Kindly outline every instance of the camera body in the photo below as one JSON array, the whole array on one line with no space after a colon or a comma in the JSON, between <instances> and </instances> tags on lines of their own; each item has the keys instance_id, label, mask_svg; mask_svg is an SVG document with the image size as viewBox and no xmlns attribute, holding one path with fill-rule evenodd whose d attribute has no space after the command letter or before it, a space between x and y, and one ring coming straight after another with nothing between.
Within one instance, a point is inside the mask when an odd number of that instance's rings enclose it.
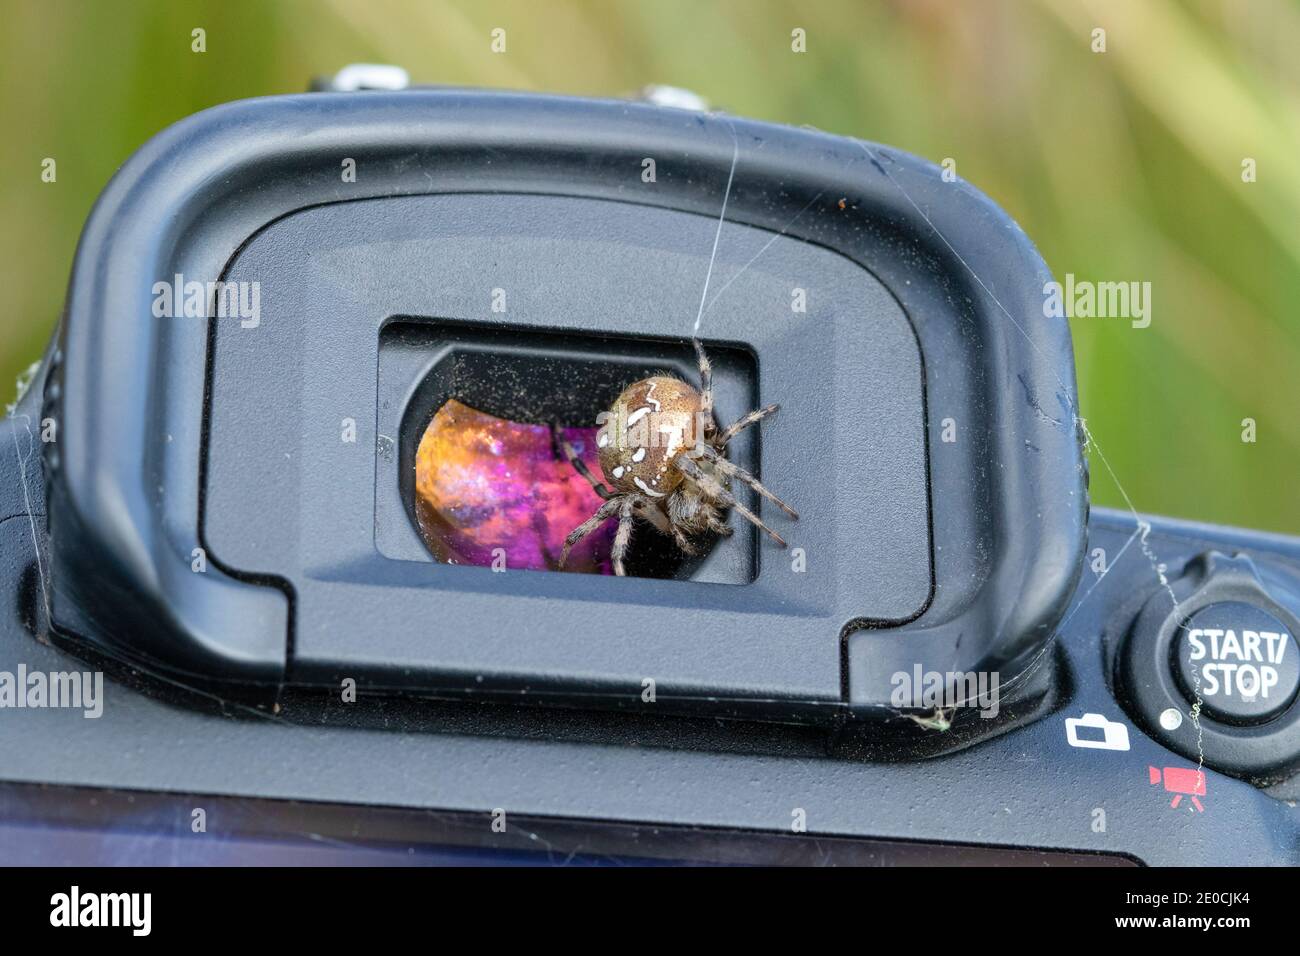
<instances>
[{"instance_id":1,"label":"camera body","mask_svg":"<svg viewBox=\"0 0 1300 956\"><path fill-rule=\"evenodd\" d=\"M781 832L800 809L810 831L853 838L1054 849L1149 862L1296 862L1292 778L1300 763L1294 614L1300 611L1300 541L1090 508L1068 324L1042 305L1052 277L1025 234L975 188L893 148L720 115L641 104L450 89L274 97L222 106L179 123L144 146L110 183L84 230L56 343L7 427L14 439L3 546L15 610L1 642L5 662L103 666L109 677L102 716L91 722L32 710L26 741L59 738L58 750L7 746L8 779L473 812L506 805L532 816ZM779 401L781 415L735 445L731 456L800 508L784 552L746 527L662 575L619 577L439 563L421 538L413 471L419 434L450 398L511 421L572 427L591 421L627 383L655 370L694 375L693 336L714 359L718 407L725 417ZM1169 841L1187 808L1152 796L1159 781L1191 797L1224 841ZM1096 825L1098 807L1127 821L1120 834ZM39 442L36 421L57 423L57 440ZM117 747L150 755L127 767Z\"/></svg>"}]
</instances>

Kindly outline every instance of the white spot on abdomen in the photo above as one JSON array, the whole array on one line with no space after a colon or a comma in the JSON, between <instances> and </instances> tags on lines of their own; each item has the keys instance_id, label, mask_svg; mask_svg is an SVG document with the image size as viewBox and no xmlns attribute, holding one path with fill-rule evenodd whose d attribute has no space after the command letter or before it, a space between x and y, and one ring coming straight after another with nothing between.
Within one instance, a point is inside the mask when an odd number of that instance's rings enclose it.
<instances>
[{"instance_id":1,"label":"white spot on abdomen","mask_svg":"<svg viewBox=\"0 0 1300 956\"><path fill-rule=\"evenodd\" d=\"M633 480L635 485L643 492L653 497L666 497L663 493L652 490L640 477L635 477Z\"/></svg>"}]
</instances>

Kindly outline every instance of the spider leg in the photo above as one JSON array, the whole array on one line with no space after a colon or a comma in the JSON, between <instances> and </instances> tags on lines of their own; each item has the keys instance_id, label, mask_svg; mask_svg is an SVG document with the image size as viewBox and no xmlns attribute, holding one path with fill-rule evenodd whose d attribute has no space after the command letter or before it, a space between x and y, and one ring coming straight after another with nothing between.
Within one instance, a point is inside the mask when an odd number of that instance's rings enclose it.
<instances>
[{"instance_id":1,"label":"spider leg","mask_svg":"<svg viewBox=\"0 0 1300 956\"><path fill-rule=\"evenodd\" d=\"M596 530L600 525L622 507L621 496L615 496L603 502L593 516L585 521L571 532L567 537L564 543L559 563L559 569L564 567L572 547L589 534Z\"/></svg>"},{"instance_id":2,"label":"spider leg","mask_svg":"<svg viewBox=\"0 0 1300 956\"><path fill-rule=\"evenodd\" d=\"M685 532L675 525L671 525L671 531L678 549L688 556L694 556L699 554L699 550L695 546Z\"/></svg>"},{"instance_id":3,"label":"spider leg","mask_svg":"<svg viewBox=\"0 0 1300 956\"><path fill-rule=\"evenodd\" d=\"M755 477L739 466L724 458L710 446L706 445L702 447L704 456L714 462L715 466L724 473L744 483L756 492L782 509L793 519L798 519L798 513L760 483Z\"/></svg>"},{"instance_id":4,"label":"spider leg","mask_svg":"<svg viewBox=\"0 0 1300 956\"><path fill-rule=\"evenodd\" d=\"M626 497L618 507L619 515L619 522L611 552L611 557L616 576L626 576L623 561L629 546L633 523L634 503L630 497Z\"/></svg>"},{"instance_id":5,"label":"spider leg","mask_svg":"<svg viewBox=\"0 0 1300 956\"><path fill-rule=\"evenodd\" d=\"M706 513L706 520L709 528L716 533L728 537L733 535L734 529L726 523L722 522L719 516L715 513Z\"/></svg>"},{"instance_id":6,"label":"spider leg","mask_svg":"<svg viewBox=\"0 0 1300 956\"><path fill-rule=\"evenodd\" d=\"M706 500L702 500L700 504L700 516L709 530L723 536L730 537L735 530L721 520L721 516L717 508Z\"/></svg>"},{"instance_id":7,"label":"spider leg","mask_svg":"<svg viewBox=\"0 0 1300 956\"><path fill-rule=\"evenodd\" d=\"M724 430L717 439L718 446L724 446L740 432L754 424L778 412L780 408L779 404L773 404L750 412Z\"/></svg>"},{"instance_id":8,"label":"spider leg","mask_svg":"<svg viewBox=\"0 0 1300 956\"><path fill-rule=\"evenodd\" d=\"M703 472L685 453L681 453L674 460L675 466L697 485L709 497L725 506L730 507L776 541L780 547L784 548L788 545L782 537L764 523L760 518L737 501L717 480Z\"/></svg>"},{"instance_id":9,"label":"spider leg","mask_svg":"<svg viewBox=\"0 0 1300 956\"><path fill-rule=\"evenodd\" d=\"M634 505L637 515L648 521L664 534L671 535L675 532L668 518L652 500L642 495L633 495Z\"/></svg>"},{"instance_id":10,"label":"spider leg","mask_svg":"<svg viewBox=\"0 0 1300 956\"><path fill-rule=\"evenodd\" d=\"M598 495L604 500L608 500L615 494L595 478L570 443L564 442L562 447L567 459L576 472L589 482Z\"/></svg>"},{"instance_id":11,"label":"spider leg","mask_svg":"<svg viewBox=\"0 0 1300 956\"><path fill-rule=\"evenodd\" d=\"M709 432L716 431L717 426L713 414L713 392L711 363L704 350L702 343L697 338L692 338L692 343L696 352L699 368L701 393L702 397L701 406L701 413L704 423L704 431Z\"/></svg>"}]
</instances>

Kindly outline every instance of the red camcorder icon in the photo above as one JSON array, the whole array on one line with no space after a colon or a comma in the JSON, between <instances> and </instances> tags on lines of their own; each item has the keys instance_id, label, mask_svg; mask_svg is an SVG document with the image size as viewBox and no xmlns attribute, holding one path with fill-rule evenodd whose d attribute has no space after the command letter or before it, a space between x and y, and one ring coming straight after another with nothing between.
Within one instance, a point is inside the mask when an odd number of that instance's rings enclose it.
<instances>
[{"instance_id":1,"label":"red camcorder icon","mask_svg":"<svg viewBox=\"0 0 1300 956\"><path fill-rule=\"evenodd\" d=\"M1206 779L1203 771L1195 768L1166 767L1162 769L1149 765L1149 782L1153 785L1161 783L1163 774L1163 784L1166 791L1174 794L1170 807L1177 809L1185 795L1191 797L1191 801L1197 811L1204 812L1204 808L1198 797L1206 795Z\"/></svg>"}]
</instances>

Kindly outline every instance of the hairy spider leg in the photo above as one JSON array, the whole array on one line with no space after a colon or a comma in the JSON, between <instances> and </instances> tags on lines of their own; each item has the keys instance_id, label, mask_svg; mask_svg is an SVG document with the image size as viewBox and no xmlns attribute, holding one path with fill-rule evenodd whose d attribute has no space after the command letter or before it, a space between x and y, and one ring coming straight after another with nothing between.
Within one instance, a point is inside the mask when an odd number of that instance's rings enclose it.
<instances>
[{"instance_id":1,"label":"hairy spider leg","mask_svg":"<svg viewBox=\"0 0 1300 956\"><path fill-rule=\"evenodd\" d=\"M706 474L683 452L674 459L674 464L703 491L706 496L732 509L770 536L783 548L787 547L785 540L733 497L716 479Z\"/></svg>"},{"instance_id":2,"label":"hairy spider leg","mask_svg":"<svg viewBox=\"0 0 1300 956\"><path fill-rule=\"evenodd\" d=\"M611 552L611 557L616 576L626 576L623 561L629 546L633 522L634 502L632 496L623 496L623 500L619 506L619 522Z\"/></svg>"},{"instance_id":3,"label":"hairy spider leg","mask_svg":"<svg viewBox=\"0 0 1300 956\"><path fill-rule=\"evenodd\" d=\"M701 412L704 423L704 429L707 434L716 431L717 425L713 415L713 398L712 369L711 364L699 339L692 337L692 343L696 352L699 367L701 399Z\"/></svg>"},{"instance_id":4,"label":"hairy spider leg","mask_svg":"<svg viewBox=\"0 0 1300 956\"><path fill-rule=\"evenodd\" d=\"M717 441L717 445L724 446L740 432L762 420L777 413L780 408L780 404L772 404L763 408L750 412L734 423L723 430Z\"/></svg>"},{"instance_id":5,"label":"hairy spider leg","mask_svg":"<svg viewBox=\"0 0 1300 956\"><path fill-rule=\"evenodd\" d=\"M602 482L598 481L590 471L569 442L563 442L563 449L570 464L592 487L602 500L608 500L615 495Z\"/></svg>"},{"instance_id":6,"label":"hairy spider leg","mask_svg":"<svg viewBox=\"0 0 1300 956\"><path fill-rule=\"evenodd\" d=\"M707 525L710 530L725 537L729 537L733 535L734 529L730 526L722 522L716 511L711 508L705 515Z\"/></svg>"},{"instance_id":7,"label":"hairy spider leg","mask_svg":"<svg viewBox=\"0 0 1300 956\"><path fill-rule=\"evenodd\" d=\"M690 539L682 529L675 524L669 523L670 531L678 548L685 554L689 556L694 556L699 554L699 549L692 543Z\"/></svg>"},{"instance_id":8,"label":"hairy spider leg","mask_svg":"<svg viewBox=\"0 0 1300 956\"><path fill-rule=\"evenodd\" d=\"M742 482L759 494L766 498L779 507L789 516L793 519L798 519L798 513L765 487L752 475L744 469L728 460L710 446L703 446L703 455L714 463L717 468L725 474Z\"/></svg>"},{"instance_id":9,"label":"hairy spider leg","mask_svg":"<svg viewBox=\"0 0 1300 956\"><path fill-rule=\"evenodd\" d=\"M653 500L641 495L630 496L637 515L648 521L664 534L670 534L675 536L675 530L668 518Z\"/></svg>"},{"instance_id":10,"label":"hairy spider leg","mask_svg":"<svg viewBox=\"0 0 1300 956\"><path fill-rule=\"evenodd\" d=\"M564 543L559 564L560 569L564 567L571 550L579 541L594 531L605 521L621 508L622 502L619 495L604 501L595 513L571 532L567 537Z\"/></svg>"}]
</instances>

